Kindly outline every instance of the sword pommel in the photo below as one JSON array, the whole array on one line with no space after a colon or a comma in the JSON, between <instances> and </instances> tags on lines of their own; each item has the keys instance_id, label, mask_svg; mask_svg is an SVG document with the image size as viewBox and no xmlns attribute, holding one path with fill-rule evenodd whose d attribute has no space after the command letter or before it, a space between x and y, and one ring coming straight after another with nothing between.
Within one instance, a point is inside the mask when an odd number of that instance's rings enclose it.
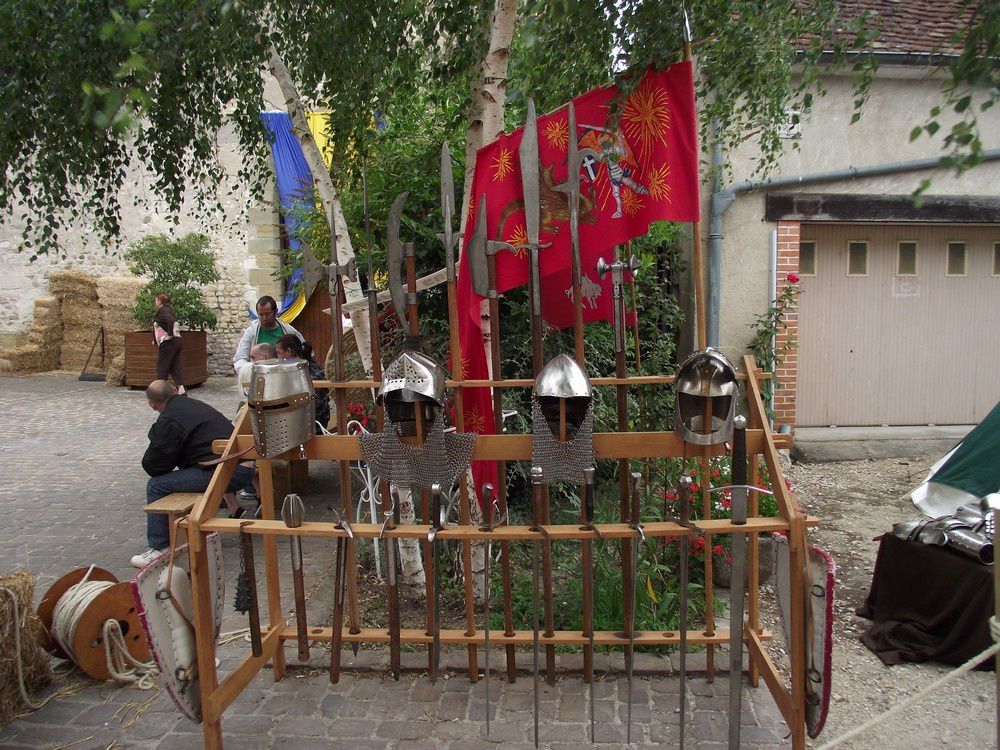
<instances>
[{"instance_id":1,"label":"sword pommel","mask_svg":"<svg viewBox=\"0 0 1000 750\"><path fill-rule=\"evenodd\" d=\"M543 483L543 469L539 466L532 466L530 471L531 475L531 481L533 485L537 485Z\"/></svg>"}]
</instances>

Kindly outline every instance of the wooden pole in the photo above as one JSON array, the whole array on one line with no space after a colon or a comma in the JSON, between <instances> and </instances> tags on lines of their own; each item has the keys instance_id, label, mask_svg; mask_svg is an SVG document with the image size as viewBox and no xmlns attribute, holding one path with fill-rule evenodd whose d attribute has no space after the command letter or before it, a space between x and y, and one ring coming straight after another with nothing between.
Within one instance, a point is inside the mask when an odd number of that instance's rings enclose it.
<instances>
[{"instance_id":1,"label":"wooden pole","mask_svg":"<svg viewBox=\"0 0 1000 750\"><path fill-rule=\"evenodd\" d=\"M714 601L713 560L712 556L713 538L711 534L704 534L704 559L705 579L704 588L706 601L705 624L705 635L714 635ZM710 446L705 446L700 459L700 465L702 504L702 517L706 519L711 518L711 466L710 461L711 451ZM714 647L710 645L706 649L706 678L707 682L713 682L715 670L714 659ZM703 415L703 432L712 432L712 412L711 399L706 397Z\"/></svg>"},{"instance_id":2,"label":"wooden pole","mask_svg":"<svg viewBox=\"0 0 1000 750\"><path fill-rule=\"evenodd\" d=\"M697 332L697 348L701 349L707 347L707 326L703 255L701 221L696 219L692 224L692 274L694 285L696 314L695 316ZM692 47L690 41L685 41L683 47L683 61L692 62ZM695 116L697 119L697 105L695 105Z\"/></svg>"},{"instance_id":3,"label":"wooden pole","mask_svg":"<svg viewBox=\"0 0 1000 750\"><path fill-rule=\"evenodd\" d=\"M751 531L748 535L748 595L747 626L752 630L759 633L759 534ZM760 479L759 464L759 457L754 453L748 452L750 463L748 477L748 483L752 486L759 486ZM749 491L749 500L748 517L757 517L759 513L759 494L755 491ZM749 675L752 686L756 688L759 684L760 670L756 660L749 659ZM751 425L754 420L751 414Z\"/></svg>"},{"instance_id":4,"label":"wooden pole","mask_svg":"<svg viewBox=\"0 0 1000 750\"><path fill-rule=\"evenodd\" d=\"M277 537L264 540L263 547L268 599L269 617L268 630L283 624L284 620L282 611L277 549ZM261 459L257 463L260 490L261 516L263 520L276 520L274 497L273 466L269 459ZM275 653L273 661L274 682L281 680L285 671L285 653L283 648L279 648Z\"/></svg>"}]
</instances>

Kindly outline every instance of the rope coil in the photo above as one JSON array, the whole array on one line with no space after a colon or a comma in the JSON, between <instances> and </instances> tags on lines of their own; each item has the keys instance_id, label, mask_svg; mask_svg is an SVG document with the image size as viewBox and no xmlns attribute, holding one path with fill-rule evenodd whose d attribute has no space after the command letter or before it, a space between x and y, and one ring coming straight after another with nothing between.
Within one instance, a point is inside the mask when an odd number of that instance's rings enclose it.
<instances>
[{"instance_id":1,"label":"rope coil","mask_svg":"<svg viewBox=\"0 0 1000 750\"><path fill-rule=\"evenodd\" d=\"M117 584L113 582L88 580L95 567L91 566L81 581L69 587L57 602L53 611L51 634L58 644L74 663L78 662L74 649L79 622L84 613L100 594ZM106 665L112 680L120 684L134 685L143 691L155 688L152 676L159 672L153 662L140 662L129 653L121 627L116 619L110 618L103 623L102 631Z\"/></svg>"}]
</instances>

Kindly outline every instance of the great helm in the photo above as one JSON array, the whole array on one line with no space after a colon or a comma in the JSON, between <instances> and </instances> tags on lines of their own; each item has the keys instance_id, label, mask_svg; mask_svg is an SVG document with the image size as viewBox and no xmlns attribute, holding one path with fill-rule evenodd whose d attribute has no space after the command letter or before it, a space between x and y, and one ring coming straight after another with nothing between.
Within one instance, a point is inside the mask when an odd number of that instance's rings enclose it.
<instances>
[{"instance_id":1,"label":"great helm","mask_svg":"<svg viewBox=\"0 0 1000 750\"><path fill-rule=\"evenodd\" d=\"M676 388L674 429L685 442L701 445L723 444L731 438L738 392L738 382L736 370L729 360L716 349L709 347L692 353L681 363L676 376ZM707 413L709 421L704 420Z\"/></svg>"},{"instance_id":2,"label":"great helm","mask_svg":"<svg viewBox=\"0 0 1000 750\"><path fill-rule=\"evenodd\" d=\"M444 404L445 381L444 370L438 362L422 353L414 351L404 351L384 371L378 395L388 413L390 421L397 424L414 421L417 404L423 409L425 419L432 421L436 415L437 411Z\"/></svg>"},{"instance_id":3,"label":"great helm","mask_svg":"<svg viewBox=\"0 0 1000 750\"><path fill-rule=\"evenodd\" d=\"M545 419L554 434L558 434L560 418L560 402L564 400L566 407L566 424L571 436L582 423L588 412L592 399L592 387L588 376L579 364L566 354L559 354L546 364L535 379L534 394Z\"/></svg>"},{"instance_id":4,"label":"great helm","mask_svg":"<svg viewBox=\"0 0 1000 750\"><path fill-rule=\"evenodd\" d=\"M253 363L248 399L256 451L262 457L266 458L275 456L304 444L315 435L315 413L314 390L307 363L302 359L286 360L270 359Z\"/></svg>"}]
</instances>

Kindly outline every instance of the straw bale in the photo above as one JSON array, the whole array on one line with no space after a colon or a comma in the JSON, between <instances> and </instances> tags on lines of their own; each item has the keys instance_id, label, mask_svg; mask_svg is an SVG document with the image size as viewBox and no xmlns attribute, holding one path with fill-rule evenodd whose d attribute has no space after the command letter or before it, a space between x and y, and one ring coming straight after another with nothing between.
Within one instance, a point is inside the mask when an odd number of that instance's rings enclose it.
<instances>
[{"instance_id":1,"label":"straw bale","mask_svg":"<svg viewBox=\"0 0 1000 750\"><path fill-rule=\"evenodd\" d=\"M119 387L125 385L125 356L124 352L113 358L107 368L105 384L110 387Z\"/></svg>"},{"instance_id":2,"label":"straw bale","mask_svg":"<svg viewBox=\"0 0 1000 750\"><path fill-rule=\"evenodd\" d=\"M69 296L78 297L89 300L97 300L97 277L74 269L56 269L49 274L49 283L52 294L61 298Z\"/></svg>"},{"instance_id":3,"label":"straw bale","mask_svg":"<svg viewBox=\"0 0 1000 750\"><path fill-rule=\"evenodd\" d=\"M72 297L64 299L61 310L61 317L64 327L92 327L100 325L102 316L100 308L92 301L82 301Z\"/></svg>"},{"instance_id":4,"label":"straw bale","mask_svg":"<svg viewBox=\"0 0 1000 750\"><path fill-rule=\"evenodd\" d=\"M97 280L97 291L98 299L102 308L114 307L129 309L133 306L138 295L147 282L142 279L132 276L123 276L121 277L103 277Z\"/></svg>"},{"instance_id":5,"label":"straw bale","mask_svg":"<svg viewBox=\"0 0 1000 750\"><path fill-rule=\"evenodd\" d=\"M35 580L33 576L23 570L0 577L0 607L0 631L3 635L0 639L0 726L31 710L23 701L18 684L18 662L19 658L26 689L31 696L52 682L52 675L49 656L41 646L43 629L33 604ZM20 655L15 647L14 628L18 629L20 645ZM15 618L14 601L16 601L19 618Z\"/></svg>"},{"instance_id":6,"label":"straw bale","mask_svg":"<svg viewBox=\"0 0 1000 750\"><path fill-rule=\"evenodd\" d=\"M41 347L30 344L10 349L0 350L0 372L16 374L28 374L53 370L59 366L59 348L55 346L47 347Z\"/></svg>"},{"instance_id":7,"label":"straw bale","mask_svg":"<svg viewBox=\"0 0 1000 750\"><path fill-rule=\"evenodd\" d=\"M87 361L93 341L84 346L80 346L64 343L60 350L60 358L59 356L60 369L74 371L78 371L82 370ZM99 370L102 364L100 352L96 350L88 368L89 370Z\"/></svg>"}]
</instances>

